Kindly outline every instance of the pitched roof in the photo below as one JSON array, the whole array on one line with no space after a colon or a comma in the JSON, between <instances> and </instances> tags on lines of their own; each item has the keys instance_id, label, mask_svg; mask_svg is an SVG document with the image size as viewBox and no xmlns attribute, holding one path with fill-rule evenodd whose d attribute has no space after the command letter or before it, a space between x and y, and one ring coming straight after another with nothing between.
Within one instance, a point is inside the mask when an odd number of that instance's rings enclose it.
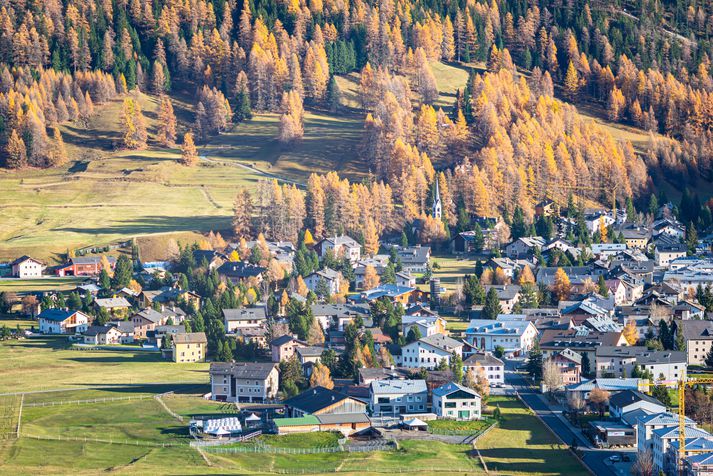
<instances>
[{"instance_id":1,"label":"pitched roof","mask_svg":"<svg viewBox=\"0 0 713 476\"><path fill-rule=\"evenodd\" d=\"M377 380L370 383L371 393L375 395L384 394L398 394L419 393L427 391L426 380Z\"/></svg>"},{"instance_id":2,"label":"pitched roof","mask_svg":"<svg viewBox=\"0 0 713 476\"><path fill-rule=\"evenodd\" d=\"M173 336L173 342L176 344L182 344L203 343L207 343L207 338L204 332L194 332L190 333L178 333Z\"/></svg>"},{"instance_id":3,"label":"pitched roof","mask_svg":"<svg viewBox=\"0 0 713 476\"><path fill-rule=\"evenodd\" d=\"M43 265L43 263L42 262L27 255L23 255L10 263L10 266L14 266L21 263L30 260L28 261L33 261L41 265Z\"/></svg>"},{"instance_id":4,"label":"pitched roof","mask_svg":"<svg viewBox=\"0 0 713 476\"><path fill-rule=\"evenodd\" d=\"M472 366L477 364L483 366L504 366L504 362L494 356L490 353L474 353L466 359L463 363L465 367Z\"/></svg>"},{"instance_id":5,"label":"pitched roof","mask_svg":"<svg viewBox=\"0 0 713 476\"><path fill-rule=\"evenodd\" d=\"M72 316L79 311L68 310L62 309L45 309L38 315L38 319L42 319L51 321L56 322L62 322Z\"/></svg>"},{"instance_id":6,"label":"pitched roof","mask_svg":"<svg viewBox=\"0 0 713 476\"><path fill-rule=\"evenodd\" d=\"M473 398L480 398L480 395L472 389L468 388L454 382L450 382L433 390L433 395L443 397L459 391L465 392L472 395Z\"/></svg>"},{"instance_id":7,"label":"pitched roof","mask_svg":"<svg viewBox=\"0 0 713 476\"><path fill-rule=\"evenodd\" d=\"M286 406L298 409L306 413L313 413L350 398L348 395L320 386L309 389L293 397L283 401Z\"/></svg>"},{"instance_id":8,"label":"pitched roof","mask_svg":"<svg viewBox=\"0 0 713 476\"><path fill-rule=\"evenodd\" d=\"M298 340L293 336L288 334L286 334L273 339L270 343L271 346L276 346L278 347L283 345L294 340Z\"/></svg>"},{"instance_id":9,"label":"pitched roof","mask_svg":"<svg viewBox=\"0 0 713 476\"><path fill-rule=\"evenodd\" d=\"M271 363L243 362L232 362L230 363L217 362L211 363L210 370L211 375L214 374L230 374L239 379L248 379L263 380L267 379L271 372L276 368L277 364Z\"/></svg>"},{"instance_id":10,"label":"pitched roof","mask_svg":"<svg viewBox=\"0 0 713 476\"><path fill-rule=\"evenodd\" d=\"M610 397L609 402L610 406L621 408L642 401L659 405L665 410L665 406L660 401L650 396L636 390L629 390L627 389L616 394Z\"/></svg>"},{"instance_id":11,"label":"pitched roof","mask_svg":"<svg viewBox=\"0 0 713 476\"><path fill-rule=\"evenodd\" d=\"M83 334L85 336L96 336L107 333L110 329L115 328L112 326L107 325L105 326L91 326L87 327L87 328Z\"/></svg>"},{"instance_id":12,"label":"pitched roof","mask_svg":"<svg viewBox=\"0 0 713 476\"><path fill-rule=\"evenodd\" d=\"M463 346L463 343L459 341L439 333L436 333L429 336L419 339L419 342L427 344L440 349L444 350L448 352L452 352L453 350Z\"/></svg>"},{"instance_id":13,"label":"pitched roof","mask_svg":"<svg viewBox=\"0 0 713 476\"><path fill-rule=\"evenodd\" d=\"M163 321L164 315L152 308L146 308L136 313L131 317L140 317L154 324Z\"/></svg>"},{"instance_id":14,"label":"pitched roof","mask_svg":"<svg viewBox=\"0 0 713 476\"><path fill-rule=\"evenodd\" d=\"M254 308L245 308L227 309L223 309L223 314L224 318L228 321L251 320L262 320L266 319L266 313L264 308L260 307L256 307Z\"/></svg>"},{"instance_id":15,"label":"pitched roof","mask_svg":"<svg viewBox=\"0 0 713 476\"><path fill-rule=\"evenodd\" d=\"M242 262L226 262L218 268L218 274L234 278L246 278L259 276L267 270L265 268L247 263L240 261Z\"/></svg>"},{"instance_id":16,"label":"pitched roof","mask_svg":"<svg viewBox=\"0 0 713 476\"><path fill-rule=\"evenodd\" d=\"M687 340L709 340L713 339L713 321L695 320L684 320L677 323L682 326L684 338Z\"/></svg>"},{"instance_id":17,"label":"pitched roof","mask_svg":"<svg viewBox=\"0 0 713 476\"><path fill-rule=\"evenodd\" d=\"M99 298L95 299L94 303L99 307L112 308L126 307L127 308L132 306L126 299L122 297L116 298Z\"/></svg>"}]
</instances>

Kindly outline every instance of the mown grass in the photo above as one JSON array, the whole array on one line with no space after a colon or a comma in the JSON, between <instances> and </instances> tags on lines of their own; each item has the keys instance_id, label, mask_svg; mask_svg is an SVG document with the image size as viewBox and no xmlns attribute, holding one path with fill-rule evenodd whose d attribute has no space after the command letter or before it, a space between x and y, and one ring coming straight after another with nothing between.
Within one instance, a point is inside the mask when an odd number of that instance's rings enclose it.
<instances>
[{"instance_id":1,"label":"mown grass","mask_svg":"<svg viewBox=\"0 0 713 476\"><path fill-rule=\"evenodd\" d=\"M490 471L500 475L518 474L569 475L584 475L588 474L582 466L536 417L518 401L511 397L490 396L489 406L499 405L503 418L498 426L479 439L477 445Z\"/></svg>"},{"instance_id":2,"label":"mown grass","mask_svg":"<svg viewBox=\"0 0 713 476\"><path fill-rule=\"evenodd\" d=\"M143 384L190 383L207 385L209 379L207 371L209 363L178 364L161 359L160 354L151 352L118 350L104 351L76 351L68 350L67 339L63 337L48 337L5 341L0 343L0 359L3 363L2 379L0 379L0 393L22 392L51 389L84 388L101 385L115 384L129 392L133 386Z\"/></svg>"},{"instance_id":3,"label":"mown grass","mask_svg":"<svg viewBox=\"0 0 713 476\"><path fill-rule=\"evenodd\" d=\"M15 293L22 292L34 292L54 290L65 291L74 289L85 280L81 278L67 277L69 278L49 278L27 279L4 279L0 280L0 292L11 292Z\"/></svg>"},{"instance_id":4,"label":"mown grass","mask_svg":"<svg viewBox=\"0 0 713 476\"><path fill-rule=\"evenodd\" d=\"M453 431L457 432L466 431L475 433L482 430L490 425L492 421L482 420L465 421L449 420L430 420L428 424L429 429L439 431Z\"/></svg>"}]
</instances>

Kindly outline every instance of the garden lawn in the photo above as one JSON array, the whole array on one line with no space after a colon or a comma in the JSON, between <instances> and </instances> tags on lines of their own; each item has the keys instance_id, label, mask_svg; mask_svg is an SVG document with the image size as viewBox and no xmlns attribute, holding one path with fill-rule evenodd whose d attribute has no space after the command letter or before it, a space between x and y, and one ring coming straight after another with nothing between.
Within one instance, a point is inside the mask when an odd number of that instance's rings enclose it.
<instances>
[{"instance_id":1,"label":"garden lawn","mask_svg":"<svg viewBox=\"0 0 713 476\"><path fill-rule=\"evenodd\" d=\"M155 384L162 389L153 393L169 391L164 384L188 383L208 386L208 363L196 363L178 364L162 359L159 353L143 351L109 350L104 351L76 350L69 350L66 337L44 337L0 342L0 360L3 364L2 379L0 379L0 393L11 393L53 389L85 388L103 385L115 385L123 387L125 392L135 385Z\"/></svg>"},{"instance_id":2,"label":"garden lawn","mask_svg":"<svg viewBox=\"0 0 713 476\"><path fill-rule=\"evenodd\" d=\"M313 433L278 435L260 435L259 441L267 445L278 448L316 448L337 447L340 434L333 432L311 432Z\"/></svg>"},{"instance_id":3,"label":"garden lawn","mask_svg":"<svg viewBox=\"0 0 713 476\"><path fill-rule=\"evenodd\" d=\"M589 474L575 458L530 411L517 400L511 397L492 396L487 404L492 407L499 405L503 418L500 424L478 440L477 445L490 471L500 475L528 474L584 476Z\"/></svg>"},{"instance_id":4,"label":"garden lawn","mask_svg":"<svg viewBox=\"0 0 713 476\"><path fill-rule=\"evenodd\" d=\"M428 422L429 430L440 431L467 432L476 433L486 428L491 424L492 420L481 420L465 421L447 420L432 420Z\"/></svg>"}]
</instances>

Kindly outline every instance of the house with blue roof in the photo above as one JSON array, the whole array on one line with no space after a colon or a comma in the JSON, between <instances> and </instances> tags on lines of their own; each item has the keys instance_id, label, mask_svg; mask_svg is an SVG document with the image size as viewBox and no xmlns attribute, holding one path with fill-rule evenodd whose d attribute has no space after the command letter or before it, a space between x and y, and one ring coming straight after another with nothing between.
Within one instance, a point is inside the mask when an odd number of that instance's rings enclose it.
<instances>
[{"instance_id":1,"label":"house with blue roof","mask_svg":"<svg viewBox=\"0 0 713 476\"><path fill-rule=\"evenodd\" d=\"M465 420L477 420L481 418L481 396L475 391L454 382L450 382L433 390L432 399L432 411L439 417L464 421Z\"/></svg>"},{"instance_id":2,"label":"house with blue roof","mask_svg":"<svg viewBox=\"0 0 713 476\"><path fill-rule=\"evenodd\" d=\"M38 315L39 331L43 334L70 334L83 333L87 328L91 319L90 317L80 311L76 311L63 309L46 309Z\"/></svg>"},{"instance_id":3,"label":"house with blue roof","mask_svg":"<svg viewBox=\"0 0 713 476\"><path fill-rule=\"evenodd\" d=\"M713 440L706 438L687 438L685 442L683 466L685 472L682 474L695 475L700 475L702 470L709 474L713 471ZM675 440L669 444L667 452L664 456L664 462L663 471L667 474L678 474L679 446L679 442Z\"/></svg>"}]
</instances>

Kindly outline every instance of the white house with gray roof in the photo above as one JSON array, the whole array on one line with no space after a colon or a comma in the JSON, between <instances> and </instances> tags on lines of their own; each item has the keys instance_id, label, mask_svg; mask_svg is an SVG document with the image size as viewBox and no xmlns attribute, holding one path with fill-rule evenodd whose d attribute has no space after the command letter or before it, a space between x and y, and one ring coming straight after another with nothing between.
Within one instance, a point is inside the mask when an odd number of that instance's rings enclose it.
<instances>
[{"instance_id":1,"label":"white house with gray roof","mask_svg":"<svg viewBox=\"0 0 713 476\"><path fill-rule=\"evenodd\" d=\"M341 282L341 273L338 272L330 268L325 268L322 270L318 270L308 275L304 280L308 289L316 293L318 292L319 283L323 281L326 285L330 295L337 294L339 293Z\"/></svg>"},{"instance_id":2,"label":"white house with gray roof","mask_svg":"<svg viewBox=\"0 0 713 476\"><path fill-rule=\"evenodd\" d=\"M454 382L450 382L439 387L433 390L432 401L432 410L437 416L449 419L453 419L462 421L473 420L477 420L481 418L481 396L475 391Z\"/></svg>"},{"instance_id":3,"label":"white house with gray roof","mask_svg":"<svg viewBox=\"0 0 713 476\"><path fill-rule=\"evenodd\" d=\"M346 235L342 235L340 236L328 237L321 240L315 245L315 248L320 257L323 257L330 250L337 258L345 257L349 259L351 263L356 263L361 257L361 245L354 239Z\"/></svg>"},{"instance_id":4,"label":"white house with gray roof","mask_svg":"<svg viewBox=\"0 0 713 476\"><path fill-rule=\"evenodd\" d=\"M434 370L443 359L449 364L454 354L462 356L463 343L442 334L433 334L406 345L402 347L401 360L401 366L408 368L422 368Z\"/></svg>"},{"instance_id":5,"label":"white house with gray roof","mask_svg":"<svg viewBox=\"0 0 713 476\"><path fill-rule=\"evenodd\" d=\"M369 407L373 416L396 417L403 414L414 413L425 413L428 409L428 394L426 380L377 380L371 382L369 389L370 389Z\"/></svg>"},{"instance_id":6,"label":"white house with gray roof","mask_svg":"<svg viewBox=\"0 0 713 476\"><path fill-rule=\"evenodd\" d=\"M638 419L637 432L637 448L640 453L649 450L653 453L653 431L668 428L678 428L679 423L678 416L668 412L663 412L645 416ZM686 427L698 428L696 422L686 416L685 423Z\"/></svg>"},{"instance_id":7,"label":"white house with gray roof","mask_svg":"<svg viewBox=\"0 0 713 476\"><path fill-rule=\"evenodd\" d=\"M527 353L533 346L538 334L536 327L522 315L522 319L503 320L475 319L471 320L465 334L465 341L477 350L492 352L498 347L503 347L506 354L517 356Z\"/></svg>"},{"instance_id":8,"label":"white house with gray roof","mask_svg":"<svg viewBox=\"0 0 713 476\"><path fill-rule=\"evenodd\" d=\"M255 307L253 308L224 309L223 314L225 329L227 333L234 333L239 330L248 329L253 329L261 327L266 323L266 312L264 307Z\"/></svg>"},{"instance_id":9,"label":"white house with gray roof","mask_svg":"<svg viewBox=\"0 0 713 476\"><path fill-rule=\"evenodd\" d=\"M412 274L420 274L425 272L429 263L431 254L431 248L427 246L415 245L417 246L401 247L397 248L397 255L401 263L403 271Z\"/></svg>"}]
</instances>

